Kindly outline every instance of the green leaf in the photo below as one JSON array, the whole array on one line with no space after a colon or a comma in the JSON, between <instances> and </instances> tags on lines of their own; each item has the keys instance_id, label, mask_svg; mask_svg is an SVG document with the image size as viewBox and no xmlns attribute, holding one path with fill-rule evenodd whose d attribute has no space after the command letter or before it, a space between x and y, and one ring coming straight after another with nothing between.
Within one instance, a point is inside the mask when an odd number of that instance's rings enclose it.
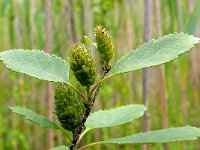
<instances>
[{"instance_id":1,"label":"green leaf","mask_svg":"<svg viewBox=\"0 0 200 150\"><path fill-rule=\"evenodd\" d=\"M50 149L51 150L69 150L69 148L64 145L60 145L62 146L58 146Z\"/></svg>"},{"instance_id":2,"label":"green leaf","mask_svg":"<svg viewBox=\"0 0 200 150\"><path fill-rule=\"evenodd\" d=\"M88 43L86 44L93 45L96 49L97 47L96 43L92 42L89 38L88 36L84 36L84 39L85 43Z\"/></svg>"},{"instance_id":3,"label":"green leaf","mask_svg":"<svg viewBox=\"0 0 200 150\"><path fill-rule=\"evenodd\" d=\"M178 57L179 55L184 53L188 51L196 44L200 42L200 39L184 33L173 33L175 34L170 34L162 37L156 40L152 40L147 43L143 44L143 45L136 48L136 50L130 52L117 61L115 65L112 68L108 76L111 76L115 74L124 73L136 70L143 68L150 67L155 65L159 65L170 61Z\"/></svg>"},{"instance_id":4,"label":"green leaf","mask_svg":"<svg viewBox=\"0 0 200 150\"><path fill-rule=\"evenodd\" d=\"M100 144L110 143L117 144L134 144L139 143L137 144L148 143L162 143L180 141L189 140L193 140L198 139L196 138L200 136L200 129L195 127L188 126L182 127L164 129L160 130L150 131L144 133L140 133L124 137L120 138L111 139L104 141L100 142Z\"/></svg>"},{"instance_id":5,"label":"green leaf","mask_svg":"<svg viewBox=\"0 0 200 150\"><path fill-rule=\"evenodd\" d=\"M68 63L67 63L59 57L54 55L50 55L44 52L44 51L37 50L33 50L13 49L15 50L11 50L5 51L0 53L0 60L2 60L5 66L10 69L14 71L26 74L30 76L36 77L36 78L50 81L59 82L68 82L69 74L69 67Z\"/></svg>"},{"instance_id":6,"label":"green leaf","mask_svg":"<svg viewBox=\"0 0 200 150\"><path fill-rule=\"evenodd\" d=\"M109 127L123 124L129 122L133 121L134 119L138 118L143 115L146 109L146 107L142 105L128 105L126 106L122 106L114 109L106 110L102 110L92 113L88 118L85 124L85 125L87 129L98 128Z\"/></svg>"},{"instance_id":7,"label":"green leaf","mask_svg":"<svg viewBox=\"0 0 200 150\"><path fill-rule=\"evenodd\" d=\"M46 118L40 115L39 115L32 111L26 108L15 106L17 107L10 107L11 110L16 113L20 115L25 117L25 119L32 121L41 125L42 127L55 129L59 129L59 128L54 122L50 121Z\"/></svg>"}]
</instances>

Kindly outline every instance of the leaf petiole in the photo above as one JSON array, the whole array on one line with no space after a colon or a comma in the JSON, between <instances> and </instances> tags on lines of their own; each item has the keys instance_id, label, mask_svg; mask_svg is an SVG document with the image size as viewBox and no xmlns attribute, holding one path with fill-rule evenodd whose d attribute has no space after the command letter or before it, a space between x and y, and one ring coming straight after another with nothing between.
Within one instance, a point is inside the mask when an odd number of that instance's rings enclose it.
<instances>
[{"instance_id":1,"label":"leaf petiole","mask_svg":"<svg viewBox=\"0 0 200 150\"><path fill-rule=\"evenodd\" d=\"M109 76L107 76L103 78L98 81L93 87L90 93L90 95L92 95L96 89L100 87L105 80L108 79Z\"/></svg>"},{"instance_id":2,"label":"leaf petiole","mask_svg":"<svg viewBox=\"0 0 200 150\"><path fill-rule=\"evenodd\" d=\"M72 85L69 83L64 83L69 86L75 91L82 97L84 103L88 101L87 100L83 94L77 89Z\"/></svg>"},{"instance_id":3,"label":"leaf petiole","mask_svg":"<svg viewBox=\"0 0 200 150\"><path fill-rule=\"evenodd\" d=\"M101 141L97 142L95 142L84 146L78 149L79 150L84 150L88 148L89 147L100 144L103 142Z\"/></svg>"},{"instance_id":4,"label":"leaf petiole","mask_svg":"<svg viewBox=\"0 0 200 150\"><path fill-rule=\"evenodd\" d=\"M85 130L84 130L82 134L80 136L77 142L77 144L78 146L81 140L85 135L86 133L92 129L93 128L89 128Z\"/></svg>"}]
</instances>

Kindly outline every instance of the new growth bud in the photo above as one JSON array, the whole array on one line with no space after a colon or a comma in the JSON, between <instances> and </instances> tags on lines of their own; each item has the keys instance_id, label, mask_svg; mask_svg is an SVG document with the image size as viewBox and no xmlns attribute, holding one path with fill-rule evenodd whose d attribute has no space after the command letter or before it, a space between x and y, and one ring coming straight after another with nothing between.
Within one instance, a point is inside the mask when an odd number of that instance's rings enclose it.
<instances>
[{"instance_id":1,"label":"new growth bud","mask_svg":"<svg viewBox=\"0 0 200 150\"><path fill-rule=\"evenodd\" d=\"M95 36L97 45L97 49L100 56L104 62L108 65L109 61L112 59L114 51L113 48L114 50L112 43L112 39L109 34L107 30L101 25L100 25L95 28Z\"/></svg>"},{"instance_id":2,"label":"new growth bud","mask_svg":"<svg viewBox=\"0 0 200 150\"><path fill-rule=\"evenodd\" d=\"M72 55L70 59L70 67L75 75L77 80L84 86L88 86L93 85L95 81L97 76L96 73L96 66L93 59L91 54L89 52L85 47L83 44L75 44L73 50Z\"/></svg>"},{"instance_id":3,"label":"new growth bud","mask_svg":"<svg viewBox=\"0 0 200 150\"><path fill-rule=\"evenodd\" d=\"M54 95L55 101L54 100L55 108L55 113L62 127L66 129L67 130L71 131L74 133L75 130L79 124L82 118L82 116L85 110L84 110L85 108L82 102L77 100L74 92L70 90L70 89L63 85L61 85L57 87L55 91L55 97Z\"/></svg>"}]
</instances>

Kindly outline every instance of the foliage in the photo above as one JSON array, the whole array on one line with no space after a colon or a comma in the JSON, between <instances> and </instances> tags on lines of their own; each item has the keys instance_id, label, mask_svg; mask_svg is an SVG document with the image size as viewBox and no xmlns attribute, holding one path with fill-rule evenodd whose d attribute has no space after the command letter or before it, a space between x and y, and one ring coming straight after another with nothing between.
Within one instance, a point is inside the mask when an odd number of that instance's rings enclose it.
<instances>
[{"instance_id":1,"label":"foliage","mask_svg":"<svg viewBox=\"0 0 200 150\"><path fill-rule=\"evenodd\" d=\"M87 130L88 129L100 128L116 126L122 124L133 121L133 120L142 116L146 110L146 108L142 105L129 105L125 106L122 106L114 109L108 110L100 110L96 112L95 112L90 116L88 118L85 124Z\"/></svg>"},{"instance_id":2,"label":"foliage","mask_svg":"<svg viewBox=\"0 0 200 150\"><path fill-rule=\"evenodd\" d=\"M7 68L11 69L17 72L23 73L37 78L39 79L57 82L68 82L69 67L67 63L57 56L53 55L51 55L51 56L43 51L35 50L28 50L19 49L15 50L11 50L0 53L0 60L2 60Z\"/></svg>"},{"instance_id":3,"label":"foliage","mask_svg":"<svg viewBox=\"0 0 200 150\"><path fill-rule=\"evenodd\" d=\"M52 150L68 150L68 148L66 146L63 145L49 149Z\"/></svg>"},{"instance_id":4,"label":"foliage","mask_svg":"<svg viewBox=\"0 0 200 150\"><path fill-rule=\"evenodd\" d=\"M127 54L119 60L117 62L112 68L109 74L111 76L115 74L128 72L148 67L165 63L170 61L174 59L179 56L179 55L188 51L196 44L199 43L200 39L187 34L181 33L173 33L175 34L170 34L163 37L157 40L152 40L133 50Z\"/></svg>"},{"instance_id":5,"label":"foliage","mask_svg":"<svg viewBox=\"0 0 200 150\"><path fill-rule=\"evenodd\" d=\"M132 71L139 69L161 64L168 62L179 56L179 55L188 51L196 44L200 42L199 38L194 37L190 35L182 33L176 33L168 35L162 37L157 40L153 40L139 47L134 51L130 52L117 61L115 65L112 68L108 65L108 61L101 57L101 59L107 62L103 67L103 74L99 80L91 86L93 84L87 84L86 91L87 95L86 96L75 87L68 83L68 79L69 69L68 62L54 55L49 55L42 51L32 50L11 50L0 53L0 58L6 67L20 73L24 73L30 76L45 80L64 83L79 94L82 105L76 108L77 103L72 98L71 100L71 92L64 91L64 95L59 96L57 92L55 96L60 98L55 104L60 108L62 105L68 107L69 104L65 101L73 100L73 106L69 106L69 111L73 110L73 112L80 112L80 107L86 110L78 116L84 115L83 116L80 122L74 126L70 126L74 129L64 128L74 132L73 133L72 141L69 134L68 136L71 141L69 148L71 150L75 149L87 131L93 128L101 128L114 126L126 123L134 120L142 115L146 109L144 106L136 105L129 105L109 110L95 112L90 117L89 115L94 103L99 90L104 80L116 74ZM172 128L135 134L130 136L123 137L115 139L109 139L92 144L86 145L78 149L83 149L91 146L95 144L99 144L114 143L118 144L137 143L161 143L188 140L193 140L200 136L200 129L193 127L187 126L185 127ZM40 124L41 126L55 129L59 129L57 125L43 117L36 114L29 109L18 107L11 107L12 111L17 113L32 121ZM92 57L85 52L84 57L74 57L76 53L72 56L73 64L79 63L80 69L84 70L83 68L91 65ZM55 113L63 127L72 122L67 122L63 121L63 117L69 117L69 115L64 115L69 112L66 109L56 109L63 112ZM87 76L93 78L94 74L93 70L86 69ZM106 46L107 42L103 40L101 44ZM82 133L83 126L86 125L86 130ZM76 113L70 115L71 119L75 119L73 118ZM97 36L101 36L105 32L100 32ZM56 148L57 149L63 149L64 145ZM107 51L100 51L106 55L107 55ZM90 61L85 60L89 56ZM80 80L81 85L86 86ZM62 115L61 119L58 118ZM85 51L82 48L81 51ZM67 98L68 95L70 98Z\"/></svg>"},{"instance_id":6,"label":"foliage","mask_svg":"<svg viewBox=\"0 0 200 150\"><path fill-rule=\"evenodd\" d=\"M41 125L42 127L55 129L59 129L57 125L51 121L50 121L46 118L40 115L39 115L32 111L26 108L21 107L17 107L17 106L15 107L10 107L10 108L13 112L18 114L24 117L25 117L25 119L32 121Z\"/></svg>"},{"instance_id":7,"label":"foliage","mask_svg":"<svg viewBox=\"0 0 200 150\"><path fill-rule=\"evenodd\" d=\"M162 143L178 141L187 140L193 140L198 139L196 138L200 136L200 129L195 127L187 126L183 127L173 128L171 128L159 130L144 132L146 133L140 133L124 137L123 138L111 139L101 142L104 143L110 143L123 144L146 143Z\"/></svg>"}]
</instances>

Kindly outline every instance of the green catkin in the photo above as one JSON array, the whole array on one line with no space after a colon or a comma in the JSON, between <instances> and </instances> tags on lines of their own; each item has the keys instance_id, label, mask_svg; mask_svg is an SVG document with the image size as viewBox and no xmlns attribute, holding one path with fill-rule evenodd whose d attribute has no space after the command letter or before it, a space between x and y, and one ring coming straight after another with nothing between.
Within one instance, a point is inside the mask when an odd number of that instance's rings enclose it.
<instances>
[{"instance_id":1,"label":"green catkin","mask_svg":"<svg viewBox=\"0 0 200 150\"><path fill-rule=\"evenodd\" d=\"M96 71L96 66L93 59L91 54L90 53L85 47L83 44L77 43L79 44L75 44L73 50L72 55L70 59L70 67L74 74L76 78L80 83L81 85L85 86L89 87L87 86L93 85L95 81L97 76Z\"/></svg>"},{"instance_id":2,"label":"green catkin","mask_svg":"<svg viewBox=\"0 0 200 150\"><path fill-rule=\"evenodd\" d=\"M85 108L82 102L77 100L74 92L65 86L63 85L61 85L57 87L55 91L55 97L54 95L55 101L54 100L55 108L55 113L60 123L63 128L70 131L74 133L75 130L79 124L82 118L82 116L85 110L84 110Z\"/></svg>"},{"instance_id":3,"label":"green catkin","mask_svg":"<svg viewBox=\"0 0 200 150\"><path fill-rule=\"evenodd\" d=\"M109 62L112 58L114 53L113 43L112 45L112 39L109 34L107 30L101 25L100 25L95 28L95 36L97 45L97 49L99 54L101 58L105 63L107 66Z\"/></svg>"}]
</instances>

